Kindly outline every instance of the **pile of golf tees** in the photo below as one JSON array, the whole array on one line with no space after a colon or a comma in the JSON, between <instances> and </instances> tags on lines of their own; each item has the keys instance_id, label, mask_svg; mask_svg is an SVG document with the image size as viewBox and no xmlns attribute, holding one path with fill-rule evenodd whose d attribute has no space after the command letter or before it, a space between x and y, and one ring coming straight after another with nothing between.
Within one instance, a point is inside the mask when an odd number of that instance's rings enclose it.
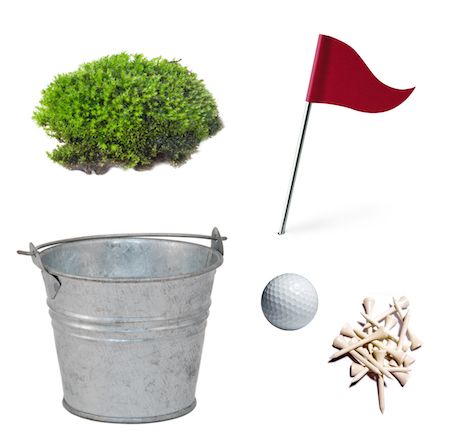
<instances>
[{"instance_id":1,"label":"pile of golf tees","mask_svg":"<svg viewBox=\"0 0 463 442\"><path fill-rule=\"evenodd\" d=\"M415 361L409 351L413 351L421 347L422 343L412 332L409 327L410 318L409 303L407 297L402 297L398 300L394 299L389 309L378 315L373 315L374 298L366 298L363 302L364 313L360 313L364 317L363 325L358 328L354 328L347 324L343 326L338 337L333 342L333 346L339 350L331 356L330 361L349 355L353 361L350 369L351 385L355 384L367 374L376 381L378 393L379 407L383 414L385 407L384 389L385 378L396 379L402 387L406 384L410 371L410 367Z\"/></svg>"}]
</instances>

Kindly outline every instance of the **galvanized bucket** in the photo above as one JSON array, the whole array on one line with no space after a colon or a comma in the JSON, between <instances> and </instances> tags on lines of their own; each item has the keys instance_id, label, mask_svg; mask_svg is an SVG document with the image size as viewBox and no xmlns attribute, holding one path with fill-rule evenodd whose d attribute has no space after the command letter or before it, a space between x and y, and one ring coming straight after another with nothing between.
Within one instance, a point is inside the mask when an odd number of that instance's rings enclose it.
<instances>
[{"instance_id":1,"label":"galvanized bucket","mask_svg":"<svg viewBox=\"0 0 463 442\"><path fill-rule=\"evenodd\" d=\"M63 404L68 411L82 417L100 421L126 423L154 422L179 417L191 411L196 406L195 392L215 270L223 263L223 238L215 228L211 236L180 234L132 234L83 237L51 242L38 246L30 245L30 252L18 251L18 253L32 256L33 262L41 269L47 291L47 302L52 320L64 394ZM153 237L185 237L211 240L211 247L189 242Z\"/></svg>"}]
</instances>

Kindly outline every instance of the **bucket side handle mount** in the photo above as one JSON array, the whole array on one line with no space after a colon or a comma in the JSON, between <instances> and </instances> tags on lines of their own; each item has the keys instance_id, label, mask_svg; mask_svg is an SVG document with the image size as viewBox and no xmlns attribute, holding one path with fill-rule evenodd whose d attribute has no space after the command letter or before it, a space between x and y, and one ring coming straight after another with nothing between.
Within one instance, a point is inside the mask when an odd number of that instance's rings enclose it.
<instances>
[{"instance_id":1,"label":"bucket side handle mount","mask_svg":"<svg viewBox=\"0 0 463 442\"><path fill-rule=\"evenodd\" d=\"M32 242L29 245L30 253L25 253L21 251L18 251L19 254L27 254L31 256L34 263L42 271L42 275L45 283L47 294L51 299L55 298L61 286L61 282L57 276L49 273L43 264L40 254L37 247L36 248Z\"/></svg>"},{"instance_id":2,"label":"bucket side handle mount","mask_svg":"<svg viewBox=\"0 0 463 442\"><path fill-rule=\"evenodd\" d=\"M217 227L214 227L211 236L212 236L211 243L211 248L217 250L223 257L224 253L223 240L226 240L227 238L221 236L219 231Z\"/></svg>"}]
</instances>

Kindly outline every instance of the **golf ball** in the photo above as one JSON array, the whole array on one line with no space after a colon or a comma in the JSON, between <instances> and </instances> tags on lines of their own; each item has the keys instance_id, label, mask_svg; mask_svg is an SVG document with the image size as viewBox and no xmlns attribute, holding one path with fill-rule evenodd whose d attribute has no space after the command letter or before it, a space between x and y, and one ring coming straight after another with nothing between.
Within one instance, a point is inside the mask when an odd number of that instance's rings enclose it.
<instances>
[{"instance_id":1,"label":"golf ball","mask_svg":"<svg viewBox=\"0 0 463 442\"><path fill-rule=\"evenodd\" d=\"M288 273L277 276L268 283L263 292L261 302L262 311L269 322L276 327L285 330L297 330L307 325L314 317L318 308L318 297L314 286L305 278L297 274Z\"/></svg>"}]
</instances>

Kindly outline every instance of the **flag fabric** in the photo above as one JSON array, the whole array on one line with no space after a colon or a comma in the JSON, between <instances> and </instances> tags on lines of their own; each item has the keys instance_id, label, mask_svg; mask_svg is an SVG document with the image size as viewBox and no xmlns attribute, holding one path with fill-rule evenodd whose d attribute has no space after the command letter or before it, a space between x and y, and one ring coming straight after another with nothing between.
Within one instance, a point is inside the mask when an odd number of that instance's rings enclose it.
<instances>
[{"instance_id":1,"label":"flag fabric","mask_svg":"<svg viewBox=\"0 0 463 442\"><path fill-rule=\"evenodd\" d=\"M309 103L323 103L344 106L360 111L374 113L387 111L399 105L409 97L415 88L401 90L390 87L378 80L354 49L341 41L325 35L320 35L315 55L310 82L306 99Z\"/></svg>"}]
</instances>

